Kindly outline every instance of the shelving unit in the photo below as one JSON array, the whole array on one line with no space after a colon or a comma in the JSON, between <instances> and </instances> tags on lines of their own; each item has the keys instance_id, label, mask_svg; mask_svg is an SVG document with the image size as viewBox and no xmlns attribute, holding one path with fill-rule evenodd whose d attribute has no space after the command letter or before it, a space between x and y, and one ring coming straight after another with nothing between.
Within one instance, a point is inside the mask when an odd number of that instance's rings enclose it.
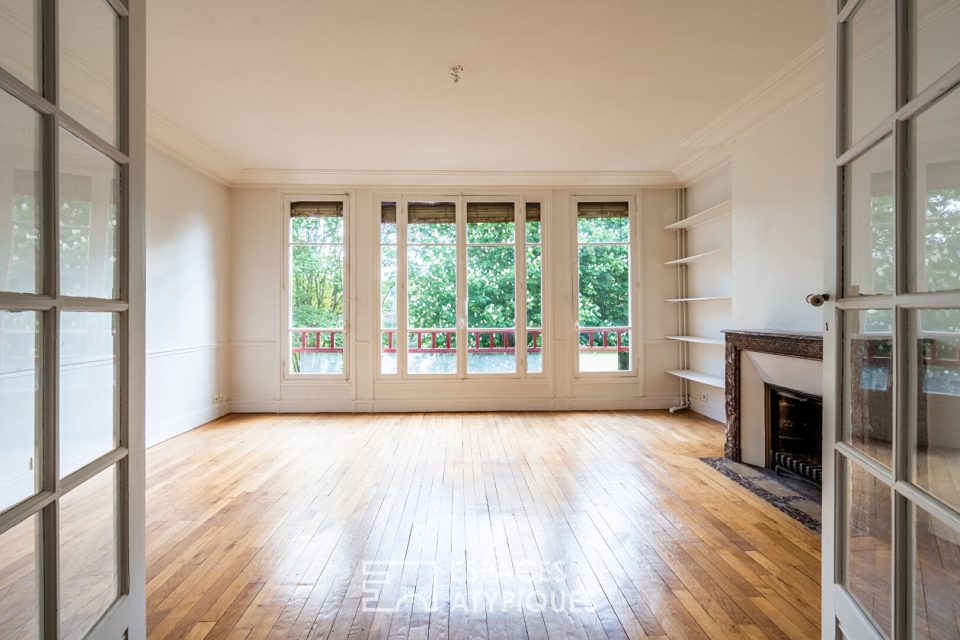
<instances>
[{"instance_id":1,"label":"shelving unit","mask_svg":"<svg viewBox=\"0 0 960 640\"><path fill-rule=\"evenodd\" d=\"M665 371L681 381L681 403L670 409L672 413L689 407L691 399L691 383L722 389L725 385L723 378L708 372L696 370L692 364L693 360L701 361L709 359L711 369L722 370L723 349L724 340L719 336L695 335L695 323L691 322L691 314L705 313L705 307L690 307L698 303L727 302L731 300L730 295L699 295L703 292L691 292L689 268L694 265L711 261L731 259L732 249L729 245L691 254L688 233L697 228L731 216L732 212L732 200L727 200L691 215L686 215L686 190L680 190L678 205L679 220L664 227L665 231L676 231L677 258L664 262L665 266L677 268L677 297L665 299L665 302L677 304L677 320L678 334L666 338L678 342L679 368ZM697 358L691 358L691 349L703 349L709 351L696 353ZM714 367L714 357L718 366Z\"/></svg>"}]
</instances>

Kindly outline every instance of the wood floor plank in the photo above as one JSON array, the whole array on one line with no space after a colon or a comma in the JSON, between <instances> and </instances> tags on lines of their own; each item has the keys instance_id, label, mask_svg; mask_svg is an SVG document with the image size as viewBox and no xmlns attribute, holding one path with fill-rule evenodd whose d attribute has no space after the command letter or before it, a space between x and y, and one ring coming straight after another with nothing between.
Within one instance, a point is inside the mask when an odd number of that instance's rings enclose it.
<instances>
[{"instance_id":1,"label":"wood floor plank","mask_svg":"<svg viewBox=\"0 0 960 640\"><path fill-rule=\"evenodd\" d=\"M690 414L658 412L618 412L229 416L148 450L148 624L150 639L236 639L289 638L430 640L464 638L523 639L680 638L802 639L819 637L819 537L698 460L722 452L722 432L717 424Z\"/></svg>"}]
</instances>

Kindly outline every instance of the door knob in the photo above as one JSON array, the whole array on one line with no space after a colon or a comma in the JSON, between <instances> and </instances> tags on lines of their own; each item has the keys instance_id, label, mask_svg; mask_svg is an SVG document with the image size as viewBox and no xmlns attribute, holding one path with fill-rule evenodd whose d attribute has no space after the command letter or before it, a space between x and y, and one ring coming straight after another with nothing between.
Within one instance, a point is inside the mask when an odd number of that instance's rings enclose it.
<instances>
[{"instance_id":1,"label":"door knob","mask_svg":"<svg viewBox=\"0 0 960 640\"><path fill-rule=\"evenodd\" d=\"M806 296L806 302L815 307L820 307L827 301L831 299L829 293L822 293L820 294L810 294Z\"/></svg>"}]
</instances>

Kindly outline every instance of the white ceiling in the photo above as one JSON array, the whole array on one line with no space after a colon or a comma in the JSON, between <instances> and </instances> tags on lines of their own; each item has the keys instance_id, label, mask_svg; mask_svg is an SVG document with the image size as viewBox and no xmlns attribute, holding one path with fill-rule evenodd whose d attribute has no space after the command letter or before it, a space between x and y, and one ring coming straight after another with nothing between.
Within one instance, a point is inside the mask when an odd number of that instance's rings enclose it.
<instances>
[{"instance_id":1,"label":"white ceiling","mask_svg":"<svg viewBox=\"0 0 960 640\"><path fill-rule=\"evenodd\" d=\"M821 0L158 0L148 3L148 105L167 127L214 153L234 170L427 171L671 171L700 151L684 142L823 38ZM465 66L462 82L454 85L447 72L454 63Z\"/></svg>"}]
</instances>

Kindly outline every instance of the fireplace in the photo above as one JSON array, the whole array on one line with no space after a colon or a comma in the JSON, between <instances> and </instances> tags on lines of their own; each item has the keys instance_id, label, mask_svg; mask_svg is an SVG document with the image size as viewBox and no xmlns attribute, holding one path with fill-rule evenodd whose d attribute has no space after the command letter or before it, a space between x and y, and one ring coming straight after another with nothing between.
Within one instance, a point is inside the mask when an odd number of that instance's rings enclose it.
<instances>
[{"instance_id":1,"label":"fireplace","mask_svg":"<svg viewBox=\"0 0 960 640\"><path fill-rule=\"evenodd\" d=\"M804 481L818 486L822 486L822 397L800 391L766 384L766 467L780 475Z\"/></svg>"}]
</instances>

